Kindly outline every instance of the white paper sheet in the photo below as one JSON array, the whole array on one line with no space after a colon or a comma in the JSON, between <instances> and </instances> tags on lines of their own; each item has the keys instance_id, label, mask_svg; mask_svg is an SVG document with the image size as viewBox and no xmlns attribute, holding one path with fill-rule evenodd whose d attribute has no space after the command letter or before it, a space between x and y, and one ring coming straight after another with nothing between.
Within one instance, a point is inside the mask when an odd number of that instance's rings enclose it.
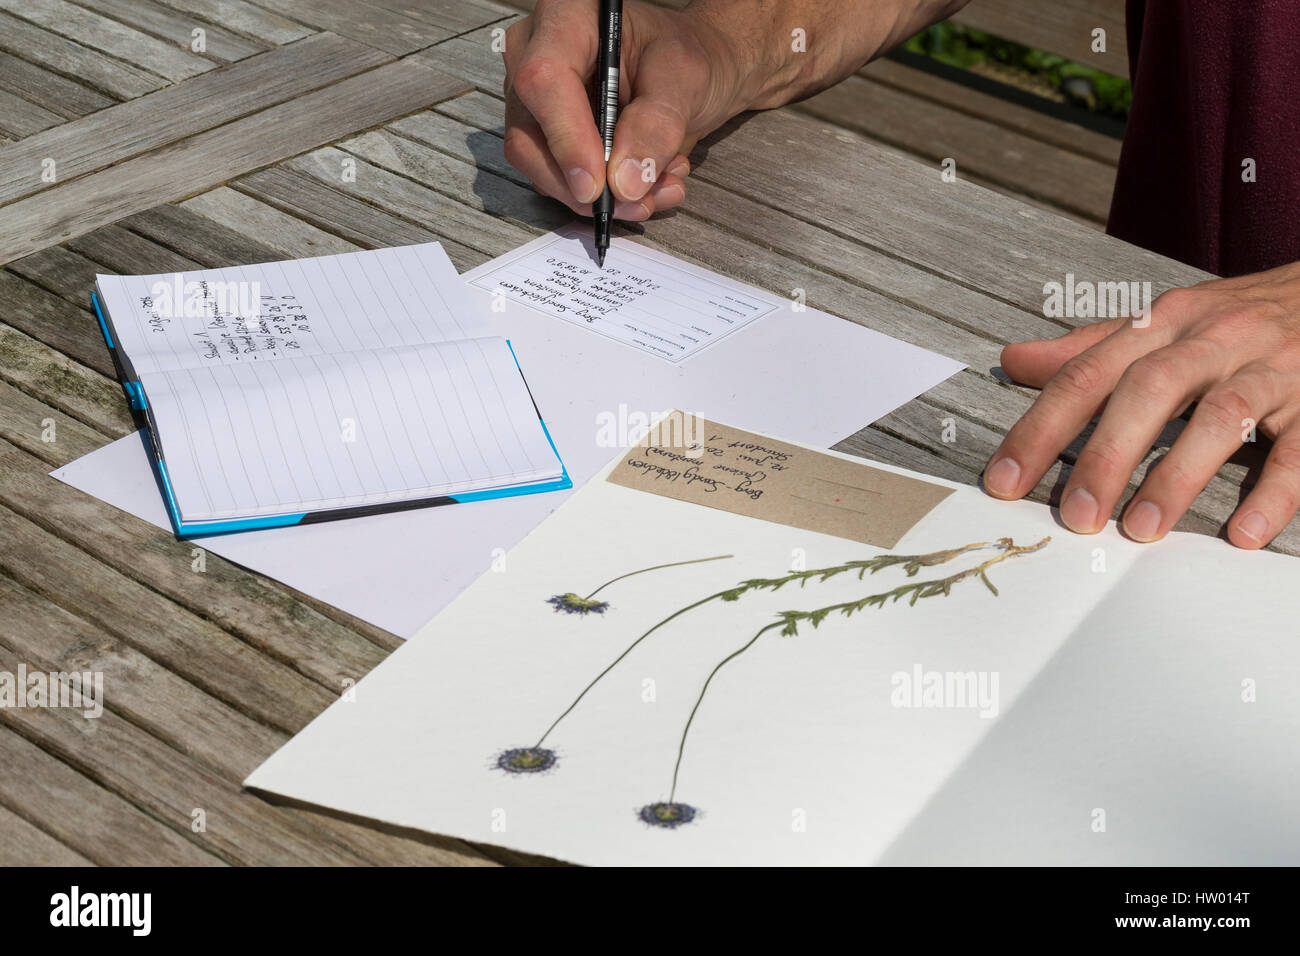
<instances>
[{"instance_id":1,"label":"white paper sheet","mask_svg":"<svg viewBox=\"0 0 1300 956\"><path fill-rule=\"evenodd\" d=\"M791 637L770 633L718 673L695 717L674 795L670 783L684 723L711 668L784 609L811 609L951 573L942 565L910 579L897 568L705 604L654 633L603 679L545 739L559 761L543 774L507 774L495 765L505 749L533 746L579 690L649 625L690 602L749 578L779 576L797 559L814 569L880 553L864 546L597 481L584 488L421 631L249 777L251 787L390 823L589 864L841 864L874 863L1237 864L1300 862L1300 766L1294 758L1300 730L1300 645L1293 634L1300 607L1294 558L1236 551L1223 541L1181 534L1144 548L1113 530L1085 538L1059 529L1045 505L996 501L961 485L891 550L912 555L1010 535L1022 545L1052 534L1048 547L991 568L996 598L975 578L955 585L951 594L830 618ZM941 697L937 707L902 691L914 673L975 674L996 688L991 707ZM728 552L735 558L647 573L615 583L600 595L612 604L603 614L558 614L545 603L550 595L586 591L624 571ZM671 796L697 809L696 819L675 829L647 826L637 812Z\"/></svg>"},{"instance_id":2,"label":"white paper sheet","mask_svg":"<svg viewBox=\"0 0 1300 956\"><path fill-rule=\"evenodd\" d=\"M510 339L530 389L572 479L580 485L665 408L709 409L715 417L741 427L789 437L816 447L829 446L907 402L964 367L958 362L812 309L796 313L788 304L679 365L473 287L474 278L493 269L496 259L465 275L471 304L490 322L490 333ZM562 492L197 539L194 543L406 638L566 499ZM52 472L54 477L161 527L170 527L141 439L132 435ZM512 253L516 256L554 240L549 234Z\"/></svg>"},{"instance_id":3,"label":"white paper sheet","mask_svg":"<svg viewBox=\"0 0 1300 956\"><path fill-rule=\"evenodd\" d=\"M591 230L566 230L541 244L531 243L475 271L469 281L473 286L673 362L682 362L732 333L782 308L781 299L621 238L613 238L603 267L596 266Z\"/></svg>"}]
</instances>

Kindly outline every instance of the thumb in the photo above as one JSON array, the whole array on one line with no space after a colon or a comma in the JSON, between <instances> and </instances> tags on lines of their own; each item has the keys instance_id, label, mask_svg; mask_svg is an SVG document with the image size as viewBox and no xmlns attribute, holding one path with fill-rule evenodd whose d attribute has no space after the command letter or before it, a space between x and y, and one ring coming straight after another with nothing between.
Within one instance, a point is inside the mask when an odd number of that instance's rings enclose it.
<instances>
[{"instance_id":1,"label":"thumb","mask_svg":"<svg viewBox=\"0 0 1300 956\"><path fill-rule=\"evenodd\" d=\"M695 103L706 82L707 68L680 44L672 41L658 41L648 45L639 58L630 103L620 112L609 168L611 188L616 198L623 201L639 201L668 169L668 165L681 153Z\"/></svg>"},{"instance_id":2,"label":"thumb","mask_svg":"<svg viewBox=\"0 0 1300 956\"><path fill-rule=\"evenodd\" d=\"M1055 339L1031 340L1006 346L1001 353L1001 364L1004 371L1014 381L1041 389L1060 369L1064 363L1126 325L1131 319L1126 316L1078 327Z\"/></svg>"}]
</instances>

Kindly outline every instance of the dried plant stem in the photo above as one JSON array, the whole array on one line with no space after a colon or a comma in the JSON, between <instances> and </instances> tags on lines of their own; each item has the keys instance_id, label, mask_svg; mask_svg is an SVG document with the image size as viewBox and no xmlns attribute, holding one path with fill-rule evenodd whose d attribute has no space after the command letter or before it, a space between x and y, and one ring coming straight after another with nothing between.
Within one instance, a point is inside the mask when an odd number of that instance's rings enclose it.
<instances>
[{"instance_id":1,"label":"dried plant stem","mask_svg":"<svg viewBox=\"0 0 1300 956\"><path fill-rule=\"evenodd\" d=\"M729 554L669 563L642 569L624 574L608 581L586 596L585 600L589 600L605 588L621 580L640 574L663 569L732 558L734 555Z\"/></svg>"},{"instance_id":2,"label":"dried plant stem","mask_svg":"<svg viewBox=\"0 0 1300 956\"><path fill-rule=\"evenodd\" d=\"M668 802L673 804L681 763L683 758L686 741L690 728L712 680L725 665L745 652L767 631L782 626L784 622L778 620L763 627L744 644L725 657L711 670L689 715L682 733L674 769Z\"/></svg>"},{"instance_id":3,"label":"dried plant stem","mask_svg":"<svg viewBox=\"0 0 1300 956\"><path fill-rule=\"evenodd\" d=\"M541 747L552 732L577 706L588 693L641 643L657 630L686 613L715 600L734 601L751 591L764 590L778 591L784 585L797 582L802 587L810 580L823 582L840 574L856 571L860 580L885 568L900 565L908 576L914 576L921 568L938 565L971 551L996 547L1004 551L1015 546L1008 537L994 541L976 542L957 548L919 555L879 555L869 559L849 561L835 566L791 572L781 577L750 579L735 586L700 599L674 612L658 622L638 637L586 685L540 737L534 747ZM710 557L699 561L718 560Z\"/></svg>"},{"instance_id":4,"label":"dried plant stem","mask_svg":"<svg viewBox=\"0 0 1300 956\"><path fill-rule=\"evenodd\" d=\"M658 629L691 610L720 597L724 592L719 592L680 609L657 623L641 635L626 648L588 684L546 730L533 747L539 748L564 718L568 716L591 689L631 653L633 649Z\"/></svg>"},{"instance_id":5,"label":"dried plant stem","mask_svg":"<svg viewBox=\"0 0 1300 956\"><path fill-rule=\"evenodd\" d=\"M987 576L988 569L1003 561L1035 552L1046 546L1051 540L1050 536L1032 545L1018 546L1008 537L995 542L970 545L947 552L938 552L925 558L946 557L930 562L936 564L977 548L995 546L1002 550L1000 554L974 566L943 578L903 585L890 591L869 595L855 601L838 603L811 611L780 611L777 620L766 625L745 643L722 659L709 673L684 726L674 767L669 802L674 802L678 777L690 728L713 679L724 666L750 649L764 633L779 628L782 636L796 636L799 623L809 623L815 628L830 614L838 612L847 617L870 606L880 607L910 595L909 606L914 605L919 598L949 594L953 585L977 575L996 597L999 593ZM914 558L911 563L921 566L929 566Z\"/></svg>"}]
</instances>

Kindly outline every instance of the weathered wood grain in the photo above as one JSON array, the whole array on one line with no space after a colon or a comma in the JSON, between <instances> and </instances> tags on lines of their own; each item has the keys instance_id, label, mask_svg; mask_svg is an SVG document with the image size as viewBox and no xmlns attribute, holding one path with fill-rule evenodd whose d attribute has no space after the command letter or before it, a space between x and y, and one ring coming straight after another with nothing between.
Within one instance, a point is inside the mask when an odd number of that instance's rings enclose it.
<instances>
[{"instance_id":1,"label":"weathered wood grain","mask_svg":"<svg viewBox=\"0 0 1300 956\"><path fill-rule=\"evenodd\" d=\"M45 475L39 461L7 443L0 442L0 472L6 479L0 502L30 521L112 567L122 567L119 577L104 578L121 595L135 592L137 581L194 612L194 637L219 627L318 683L326 692L342 693L346 681L359 679L386 656L386 650L298 603L271 580L248 575L213 555L203 555L203 570L195 570L195 559L202 549L131 516L114 513L111 507ZM122 622L107 622L104 613L93 620L119 634L125 626ZM151 598L153 609L176 617L176 609ZM25 539L38 544L42 537L23 528ZM21 572L20 580L26 582L28 572Z\"/></svg>"},{"instance_id":2,"label":"weathered wood grain","mask_svg":"<svg viewBox=\"0 0 1300 956\"><path fill-rule=\"evenodd\" d=\"M385 210L349 196L324 183L280 166L267 169L241 178L230 185L303 221L334 233L362 248L372 248L440 241L446 246L464 247Z\"/></svg>"},{"instance_id":3,"label":"weathered wood grain","mask_svg":"<svg viewBox=\"0 0 1300 956\"><path fill-rule=\"evenodd\" d=\"M433 24L447 30L451 34L461 34L516 14L516 10L506 5L488 0L458 0L454 3L448 3L443 0L366 0L370 5L399 13L409 18Z\"/></svg>"},{"instance_id":4,"label":"weathered wood grain","mask_svg":"<svg viewBox=\"0 0 1300 956\"><path fill-rule=\"evenodd\" d=\"M112 105L117 101L69 79L6 52L0 51L0 87L44 108L68 118L75 118Z\"/></svg>"},{"instance_id":5,"label":"weathered wood grain","mask_svg":"<svg viewBox=\"0 0 1300 956\"><path fill-rule=\"evenodd\" d=\"M78 4L197 54L224 63L238 61L268 49L271 45L262 41L248 39L212 23L206 22L149 0L77 0ZM204 50L193 50L195 28L203 29Z\"/></svg>"},{"instance_id":6,"label":"weathered wood grain","mask_svg":"<svg viewBox=\"0 0 1300 956\"><path fill-rule=\"evenodd\" d=\"M280 809L241 791L238 785L162 743L108 709L93 722L65 709L0 709L0 722L16 730L18 734L108 791L118 795L194 845L196 853L205 851L227 862L262 865L357 865L393 856L425 862L482 858L466 845L448 841L427 845L415 840L398 841L381 831L368 832L347 824L340 825L323 813ZM0 669L14 670L20 659L0 645ZM204 812L204 829L194 828L195 810Z\"/></svg>"},{"instance_id":7,"label":"weathered wood grain","mask_svg":"<svg viewBox=\"0 0 1300 956\"><path fill-rule=\"evenodd\" d=\"M404 55L432 45L453 35L453 31L434 25L426 20L409 18L400 13L359 0L258 0L258 5L319 29L332 31L395 55Z\"/></svg>"},{"instance_id":8,"label":"weathered wood grain","mask_svg":"<svg viewBox=\"0 0 1300 956\"><path fill-rule=\"evenodd\" d=\"M1010 100L951 80L946 77L886 56L860 69L859 75L945 107L993 122L1000 128L1014 130L1036 139L1095 159L1113 167L1118 163L1122 139L1061 119L1042 110L1026 107Z\"/></svg>"},{"instance_id":9,"label":"weathered wood grain","mask_svg":"<svg viewBox=\"0 0 1300 956\"><path fill-rule=\"evenodd\" d=\"M93 274L87 278L80 266L89 262L73 253L62 251L51 254L45 262L21 260L29 263L27 267L18 266L13 270L0 270L0 301L4 301L4 314L12 325L111 379L115 375L111 356L101 336L97 345L92 333L98 333L98 325L90 312L24 278L39 274L38 267L60 264L77 266L77 279L88 282L81 287L85 305L89 306L89 294L93 287Z\"/></svg>"},{"instance_id":10,"label":"weathered wood grain","mask_svg":"<svg viewBox=\"0 0 1300 956\"><path fill-rule=\"evenodd\" d=\"M242 193L226 187L220 187L210 192L201 194L180 204L182 208L214 221L232 230L241 228L247 233L258 238L276 253L277 258L303 258L357 251L359 246L298 219Z\"/></svg>"},{"instance_id":11,"label":"weathered wood grain","mask_svg":"<svg viewBox=\"0 0 1300 956\"><path fill-rule=\"evenodd\" d=\"M0 866L10 867L57 866L92 866L92 862L0 804Z\"/></svg>"},{"instance_id":12,"label":"weathered wood grain","mask_svg":"<svg viewBox=\"0 0 1300 956\"><path fill-rule=\"evenodd\" d=\"M776 208L852 241L858 241L945 278L995 296L1028 311L1042 313L1045 281L1062 281L1071 272L1081 279L1150 280L1155 292L1207 279L1206 273L960 180L945 184L935 171L891 150L882 149L841 128L789 111L772 111L732 125L696 148L696 167L692 175Z\"/></svg>"},{"instance_id":13,"label":"weathered wood grain","mask_svg":"<svg viewBox=\"0 0 1300 956\"><path fill-rule=\"evenodd\" d=\"M20 139L64 122L64 117L52 111L48 110L4 89L0 89L0 132L14 139Z\"/></svg>"},{"instance_id":14,"label":"weathered wood grain","mask_svg":"<svg viewBox=\"0 0 1300 956\"><path fill-rule=\"evenodd\" d=\"M196 76L213 68L213 62L176 45L159 40L125 24L64 0L0 0L0 8L56 33L174 82Z\"/></svg>"},{"instance_id":15,"label":"weathered wood grain","mask_svg":"<svg viewBox=\"0 0 1300 956\"><path fill-rule=\"evenodd\" d=\"M154 736L219 772L240 780L289 738L286 734L255 721L206 694L130 646L119 641L70 612L53 604L5 575L0 575L0 603L6 614L5 644L34 672L102 673L105 694L104 705Z\"/></svg>"},{"instance_id":16,"label":"weathered wood grain","mask_svg":"<svg viewBox=\"0 0 1300 956\"><path fill-rule=\"evenodd\" d=\"M33 671L102 673L106 707L165 744L232 780L240 780L288 740L288 734L262 726L202 692L154 662L0 574L0 605L5 607L12 625L5 643ZM406 864L449 863L480 856L458 840L437 845L360 828L317 813L318 825L332 833L341 834L373 860ZM149 854L149 847L142 847L142 862L166 862Z\"/></svg>"},{"instance_id":17,"label":"weathered wood grain","mask_svg":"<svg viewBox=\"0 0 1300 956\"><path fill-rule=\"evenodd\" d=\"M278 729L292 731L302 726L336 697L292 667L271 659L212 624L190 614L166 598L128 578L8 508L0 506L0 533L6 538L6 547L0 554L0 569L53 604L64 607L242 712ZM46 506L46 521L60 518Z\"/></svg>"},{"instance_id":18,"label":"weathered wood grain","mask_svg":"<svg viewBox=\"0 0 1300 956\"><path fill-rule=\"evenodd\" d=\"M161 203L179 199L352 132L413 111L461 91L462 81L408 60L389 64L200 134L10 204L0 228L0 262L4 262Z\"/></svg>"},{"instance_id":19,"label":"weathered wood grain","mask_svg":"<svg viewBox=\"0 0 1300 956\"><path fill-rule=\"evenodd\" d=\"M102 446L108 440L105 436L47 404L34 398L5 382L0 382L0 437L53 467L60 467Z\"/></svg>"},{"instance_id":20,"label":"weathered wood grain","mask_svg":"<svg viewBox=\"0 0 1300 956\"><path fill-rule=\"evenodd\" d=\"M195 261L179 254L119 225L111 225L100 228L69 242L63 247L79 253L89 259L104 266L106 271L118 274L151 274L183 271L196 267Z\"/></svg>"},{"instance_id":21,"label":"weathered wood grain","mask_svg":"<svg viewBox=\"0 0 1300 956\"><path fill-rule=\"evenodd\" d=\"M22 721L5 716L25 713L8 707L0 712L0 757L8 772L0 774L0 802L18 808L45 832L79 856L102 865L169 865L198 866L221 865L221 860L176 833L113 792L102 787L8 728L22 727ZM78 715L74 719L83 721L82 734L94 739L94 723ZM23 659L0 647L0 658L15 663Z\"/></svg>"},{"instance_id":22,"label":"weathered wood grain","mask_svg":"<svg viewBox=\"0 0 1300 956\"><path fill-rule=\"evenodd\" d=\"M464 206L490 213L497 217L517 222L539 232L556 228L571 221L573 216L565 207L507 179L385 130L376 130L339 143L339 148L378 166L425 185L460 201ZM483 134L481 143L471 142L470 148L497 149L496 138Z\"/></svg>"},{"instance_id":23,"label":"weathered wood grain","mask_svg":"<svg viewBox=\"0 0 1300 956\"><path fill-rule=\"evenodd\" d=\"M120 224L158 248L209 268L268 261L276 259L274 250L262 243L176 205L163 205L124 219ZM144 261L153 262L155 258L151 256Z\"/></svg>"},{"instance_id":24,"label":"weathered wood grain","mask_svg":"<svg viewBox=\"0 0 1300 956\"><path fill-rule=\"evenodd\" d=\"M129 99L158 89L167 83L160 76L127 64L68 39L57 35L0 10L0 48L14 55L41 65L53 71L75 78L77 82L109 94L118 99Z\"/></svg>"},{"instance_id":25,"label":"weathered wood grain","mask_svg":"<svg viewBox=\"0 0 1300 956\"><path fill-rule=\"evenodd\" d=\"M320 34L259 55L245 61L70 122L0 151L0 204L49 189L83 175L221 125L368 70L388 60L388 56L333 34ZM44 159L53 158L58 181L52 185L41 180Z\"/></svg>"},{"instance_id":26,"label":"weathered wood grain","mask_svg":"<svg viewBox=\"0 0 1300 956\"><path fill-rule=\"evenodd\" d=\"M291 170L326 181L325 177L332 177L341 159L349 155L356 161L358 174L355 182L339 184L338 188L348 194L376 203L389 210L400 210L402 217L441 236L454 235L471 248L494 256L493 249L513 248L534 237L538 233L513 223L478 214L475 210L438 191L333 147L327 147L286 163Z\"/></svg>"},{"instance_id":27,"label":"weathered wood grain","mask_svg":"<svg viewBox=\"0 0 1300 956\"><path fill-rule=\"evenodd\" d=\"M113 379L83 365L17 329L0 322L0 379L52 406L110 438L120 437L136 429L123 396L120 385Z\"/></svg>"},{"instance_id":28,"label":"weathered wood grain","mask_svg":"<svg viewBox=\"0 0 1300 956\"><path fill-rule=\"evenodd\" d=\"M362 854L345 847L308 819L242 796L238 786L160 742L109 710L91 722L77 712L52 708L24 709L0 708L0 722L106 789L119 795L193 845L196 859L205 851L227 862L268 865L353 865L368 862ZM15 671L19 660L11 651L0 646L0 668ZM206 829L196 833L192 828L195 810L204 812Z\"/></svg>"},{"instance_id":29,"label":"weathered wood grain","mask_svg":"<svg viewBox=\"0 0 1300 956\"><path fill-rule=\"evenodd\" d=\"M799 110L859 132L933 162L934 178L939 181L938 163L947 158L955 159L957 175L973 175L1021 195L1031 197L1103 224L1107 218L1115 172L1114 166L1069 149L1049 144L998 123L937 104L900 89L855 75L798 105Z\"/></svg>"},{"instance_id":30,"label":"weathered wood grain","mask_svg":"<svg viewBox=\"0 0 1300 956\"><path fill-rule=\"evenodd\" d=\"M210 23L220 24L228 29L273 45L288 43L316 32L311 28L269 11L245 0L158 0L163 4L176 10L196 16Z\"/></svg>"},{"instance_id":31,"label":"weathered wood grain","mask_svg":"<svg viewBox=\"0 0 1300 956\"><path fill-rule=\"evenodd\" d=\"M495 31L506 29L520 17L511 17L443 42L431 49L413 54L410 59L423 62L460 78L482 91L499 95L502 90L505 72L501 55L492 49Z\"/></svg>"}]
</instances>

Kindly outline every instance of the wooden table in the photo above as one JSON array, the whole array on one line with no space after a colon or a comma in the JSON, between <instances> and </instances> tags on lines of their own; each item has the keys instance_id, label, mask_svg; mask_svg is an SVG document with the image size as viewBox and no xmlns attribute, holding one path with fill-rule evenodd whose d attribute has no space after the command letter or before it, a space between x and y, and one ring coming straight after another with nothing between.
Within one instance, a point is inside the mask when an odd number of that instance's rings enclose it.
<instances>
[{"instance_id":1,"label":"wooden table","mask_svg":"<svg viewBox=\"0 0 1300 956\"><path fill-rule=\"evenodd\" d=\"M501 65L491 40L518 12L488 0L81 0L0 1L0 161L0 671L103 671L108 706L98 721L58 709L0 709L0 863L227 864L497 863L517 859L503 850L385 829L306 808L275 805L239 790L243 777L400 643L396 637L209 554L203 572L192 570L193 546L47 477L48 472L134 429L109 356L87 305L95 272L154 273L439 240L462 272L569 220L567 211L535 194L502 157ZM943 183L937 169L877 146L828 116L826 105L754 115L700 146L685 208L638 229L646 243L786 296L802 288L810 305L968 362L970 368L836 446L847 451L972 484L1003 433L1029 405L1033 393L1008 383L996 367L1003 343L1062 332L1042 314L1044 281L1150 279L1158 290L1203 279L1195 270L1106 238L1094 228L963 181ZM1181 529L1217 534L1238 499L1246 466L1231 465L1202 494ZM1079 448L1077 444L1033 494L1047 500ZM1293 523L1274 546L1296 554L1300 531ZM203 53L181 45L197 26L207 31ZM816 368L791 368L790 389ZM53 159L56 181L40 178Z\"/></svg>"}]
</instances>

